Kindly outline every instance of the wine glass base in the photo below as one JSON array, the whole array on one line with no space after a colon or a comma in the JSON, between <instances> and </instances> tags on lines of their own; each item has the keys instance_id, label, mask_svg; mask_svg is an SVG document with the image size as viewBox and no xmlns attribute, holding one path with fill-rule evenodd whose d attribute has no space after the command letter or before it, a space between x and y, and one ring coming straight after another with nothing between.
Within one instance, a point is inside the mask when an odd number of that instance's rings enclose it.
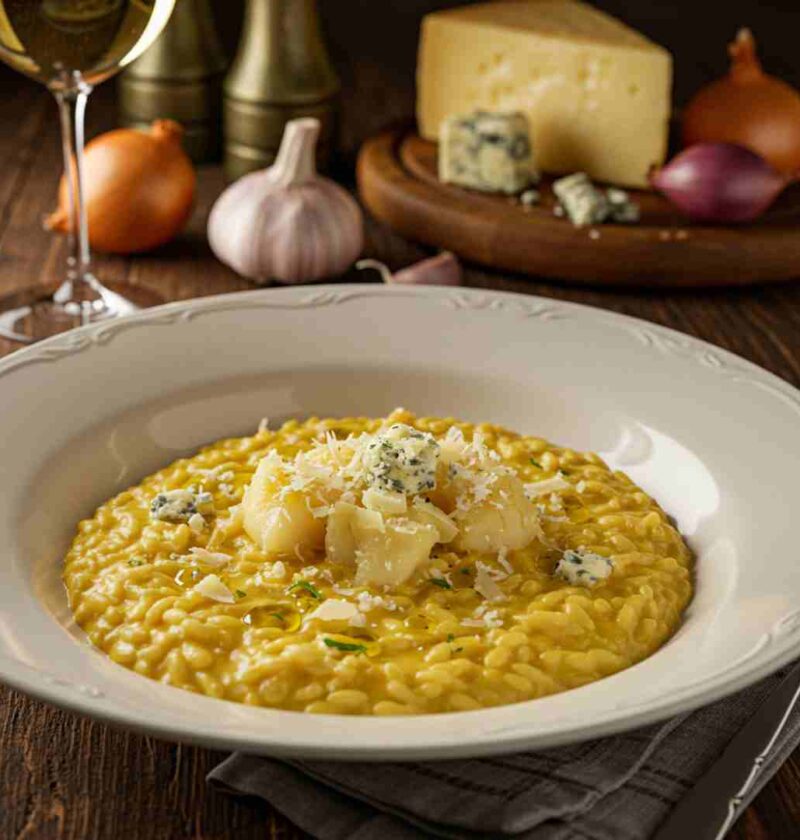
<instances>
[{"instance_id":1,"label":"wine glass base","mask_svg":"<svg viewBox=\"0 0 800 840\"><path fill-rule=\"evenodd\" d=\"M112 283L96 289L98 296L94 300L58 302L58 290L51 287L33 287L0 298L0 337L22 345L32 343L83 325L116 318L164 302L155 292L125 284Z\"/></svg>"}]
</instances>

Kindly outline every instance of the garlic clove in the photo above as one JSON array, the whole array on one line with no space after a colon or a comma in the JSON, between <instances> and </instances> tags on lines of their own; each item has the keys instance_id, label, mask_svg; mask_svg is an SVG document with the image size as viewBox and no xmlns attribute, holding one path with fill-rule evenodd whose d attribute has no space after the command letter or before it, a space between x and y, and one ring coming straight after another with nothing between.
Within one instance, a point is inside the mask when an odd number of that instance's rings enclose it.
<instances>
[{"instance_id":1,"label":"garlic clove","mask_svg":"<svg viewBox=\"0 0 800 840\"><path fill-rule=\"evenodd\" d=\"M276 280L286 283L299 283L341 275L352 265L363 248L363 215L355 199L341 186L317 173L315 167L315 150L320 128L320 122L312 117L289 121L275 163L267 169L246 175L229 186L215 202L208 220L208 240L214 254L238 273L260 283Z\"/></svg>"},{"instance_id":2,"label":"garlic clove","mask_svg":"<svg viewBox=\"0 0 800 840\"><path fill-rule=\"evenodd\" d=\"M461 266L455 255L446 251L435 256L416 263L395 273L392 281L399 284L438 285L445 286L455 286L464 284Z\"/></svg>"},{"instance_id":3,"label":"garlic clove","mask_svg":"<svg viewBox=\"0 0 800 840\"><path fill-rule=\"evenodd\" d=\"M379 261L370 259L360 260L356 265L356 269L375 269L380 273L384 284L456 286L463 285L463 275L461 266L455 255L450 252L445 251L433 257L415 263L394 273L389 270L387 266Z\"/></svg>"}]
</instances>

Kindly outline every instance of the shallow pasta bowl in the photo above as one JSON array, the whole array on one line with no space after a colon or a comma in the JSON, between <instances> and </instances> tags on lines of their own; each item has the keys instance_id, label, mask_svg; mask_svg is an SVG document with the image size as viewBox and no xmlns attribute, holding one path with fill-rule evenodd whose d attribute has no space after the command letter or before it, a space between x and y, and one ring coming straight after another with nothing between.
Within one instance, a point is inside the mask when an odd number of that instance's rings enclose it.
<instances>
[{"instance_id":1,"label":"shallow pasta bowl","mask_svg":"<svg viewBox=\"0 0 800 840\"><path fill-rule=\"evenodd\" d=\"M794 657L800 640L800 574L793 523L799 466L800 394L786 383L738 357L686 336L641 321L586 307L525 296L465 290L355 285L256 291L171 304L108 324L85 327L0 360L0 417L4 478L0 485L0 680L36 697L123 727L199 744L267 754L356 759L450 758L540 748L640 726L712 701L767 675ZM492 421L582 450L594 450L625 471L672 514L697 556L696 595L677 634L656 654L632 668L582 688L530 702L477 711L392 719L309 715L245 706L191 694L138 677L93 649L73 625L60 579L60 563L78 521L111 495L175 459L221 437L252 433L261 417L383 415L398 405L426 414Z\"/></svg>"}]
</instances>

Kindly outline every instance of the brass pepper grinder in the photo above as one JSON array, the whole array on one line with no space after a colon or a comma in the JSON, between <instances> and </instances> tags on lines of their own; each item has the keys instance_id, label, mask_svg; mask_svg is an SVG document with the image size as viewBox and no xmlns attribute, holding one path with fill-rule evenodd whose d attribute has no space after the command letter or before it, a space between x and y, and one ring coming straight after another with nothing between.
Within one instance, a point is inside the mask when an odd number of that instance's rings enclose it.
<instances>
[{"instance_id":1,"label":"brass pepper grinder","mask_svg":"<svg viewBox=\"0 0 800 840\"><path fill-rule=\"evenodd\" d=\"M222 80L226 62L215 28L209 0L177 0L170 21L152 46L121 75L118 88L120 116L122 125L139 128L148 127L154 119L167 118L174 119L184 127L183 146L195 163L219 159L221 152L221 113Z\"/></svg>"},{"instance_id":2,"label":"brass pepper grinder","mask_svg":"<svg viewBox=\"0 0 800 840\"><path fill-rule=\"evenodd\" d=\"M318 166L324 170L329 165L335 144L339 82L324 44L315 0L246 0L242 33L236 56L224 82L223 118L224 134L224 161L226 178L233 180L248 172L271 165L277 153L285 124L298 117L316 117L322 125L316 154Z\"/></svg>"}]
</instances>

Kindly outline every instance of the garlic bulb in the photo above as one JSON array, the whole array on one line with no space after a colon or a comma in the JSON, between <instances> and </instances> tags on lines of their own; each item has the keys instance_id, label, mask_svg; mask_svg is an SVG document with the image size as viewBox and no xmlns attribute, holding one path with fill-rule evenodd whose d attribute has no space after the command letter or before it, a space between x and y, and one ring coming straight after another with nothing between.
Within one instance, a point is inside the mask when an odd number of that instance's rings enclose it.
<instances>
[{"instance_id":1,"label":"garlic bulb","mask_svg":"<svg viewBox=\"0 0 800 840\"><path fill-rule=\"evenodd\" d=\"M277 280L287 283L298 283L343 274L353 263L363 248L363 220L360 208L348 192L331 180L317 174L315 167L315 149L320 127L319 120L312 118L291 120L286 126L275 164L267 169L245 175L227 188L212 207L208 223L208 242L217 257L240 274L258 282Z\"/></svg>"}]
</instances>

